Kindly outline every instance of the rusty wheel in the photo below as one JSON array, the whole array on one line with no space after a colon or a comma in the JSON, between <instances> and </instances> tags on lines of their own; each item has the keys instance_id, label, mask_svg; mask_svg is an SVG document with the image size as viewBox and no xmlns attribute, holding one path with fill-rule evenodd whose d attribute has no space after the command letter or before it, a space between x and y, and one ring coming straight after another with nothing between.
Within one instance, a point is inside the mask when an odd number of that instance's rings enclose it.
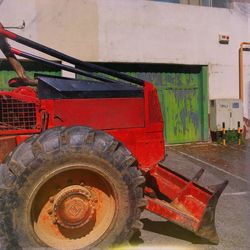
<instances>
[{"instance_id":1,"label":"rusty wheel","mask_svg":"<svg viewBox=\"0 0 250 250\"><path fill-rule=\"evenodd\" d=\"M80 166L69 166L65 168L75 170L66 170L53 176L43 183L34 197L30 202L31 206L31 215L32 225L37 236L41 240L47 245L56 248L74 249L86 247L96 241L97 238L104 234L112 223L115 216L116 207L115 198L115 191L112 186L107 180L109 176L103 176L102 173L94 172L90 166L78 165Z\"/></svg>"},{"instance_id":2,"label":"rusty wheel","mask_svg":"<svg viewBox=\"0 0 250 250\"><path fill-rule=\"evenodd\" d=\"M13 174L13 178L6 179L6 183L13 187L7 196L11 196L11 203L14 213L14 219L10 218L8 222L14 226L10 233L6 231L6 238L10 238L10 234L14 235L18 240L15 247L51 247L57 249L91 249L95 247L99 249L104 249L128 239L133 233L141 227L139 220L140 212L145 206L142 185L145 179L137 168L135 159L125 147L111 136L101 131L95 131L85 127L59 128L46 130L43 134L32 138L20 145L7 160L4 170L9 172L9 177ZM7 183L11 179L14 183ZM13 221L17 221L15 228Z\"/></svg>"}]
</instances>

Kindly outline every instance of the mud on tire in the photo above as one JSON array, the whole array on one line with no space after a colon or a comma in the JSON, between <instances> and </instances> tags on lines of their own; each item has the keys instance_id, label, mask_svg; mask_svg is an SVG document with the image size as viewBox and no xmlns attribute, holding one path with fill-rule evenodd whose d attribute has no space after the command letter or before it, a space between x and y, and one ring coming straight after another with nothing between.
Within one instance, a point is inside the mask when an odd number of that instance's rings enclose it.
<instances>
[{"instance_id":1,"label":"mud on tire","mask_svg":"<svg viewBox=\"0 0 250 250\"><path fill-rule=\"evenodd\" d=\"M40 135L35 135L18 146L6 159L0 170L0 235L1 249L13 249L37 247L50 247L60 249L105 249L112 245L119 244L129 239L142 225L139 220L141 212L146 204L143 195L144 178L139 170L135 159L126 147L105 132L79 126L69 128L59 127L47 130ZM75 213L73 218L69 212L70 208ZM77 204L82 204L83 210L77 208Z\"/></svg>"}]
</instances>

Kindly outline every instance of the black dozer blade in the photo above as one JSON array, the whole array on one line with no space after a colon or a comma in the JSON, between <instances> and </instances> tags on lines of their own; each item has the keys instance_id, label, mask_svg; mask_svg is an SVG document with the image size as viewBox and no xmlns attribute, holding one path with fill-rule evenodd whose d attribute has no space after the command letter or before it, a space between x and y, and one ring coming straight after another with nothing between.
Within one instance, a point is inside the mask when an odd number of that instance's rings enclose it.
<instances>
[{"instance_id":1,"label":"black dozer blade","mask_svg":"<svg viewBox=\"0 0 250 250\"><path fill-rule=\"evenodd\" d=\"M208 189L212 191L214 193L209 201L207 206L204 212L198 231L195 232L195 234L202 238L206 239L215 244L219 244L219 238L216 230L215 223L215 211L218 200L223 191L227 185L228 184L228 180L227 180L222 183L217 185L216 185L208 187Z\"/></svg>"}]
</instances>

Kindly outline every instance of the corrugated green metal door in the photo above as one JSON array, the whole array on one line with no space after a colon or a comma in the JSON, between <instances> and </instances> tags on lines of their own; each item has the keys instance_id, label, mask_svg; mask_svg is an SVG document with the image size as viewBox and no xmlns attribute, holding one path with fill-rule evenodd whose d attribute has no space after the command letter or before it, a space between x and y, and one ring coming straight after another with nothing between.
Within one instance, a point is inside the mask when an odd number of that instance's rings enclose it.
<instances>
[{"instance_id":1,"label":"corrugated green metal door","mask_svg":"<svg viewBox=\"0 0 250 250\"><path fill-rule=\"evenodd\" d=\"M166 72L155 72L130 72L130 75L136 76L140 78L154 83L157 89L164 120L164 135L168 144L204 141L208 140L208 105L207 82L207 66L174 66L172 67L166 67Z\"/></svg>"},{"instance_id":2,"label":"corrugated green metal door","mask_svg":"<svg viewBox=\"0 0 250 250\"><path fill-rule=\"evenodd\" d=\"M205 67L199 72L187 72L163 73L162 78L162 85L157 87L165 124L165 130L164 128L165 137L168 143L181 143L199 141L204 141L208 139L208 129L207 92L206 69Z\"/></svg>"},{"instance_id":3,"label":"corrugated green metal door","mask_svg":"<svg viewBox=\"0 0 250 250\"><path fill-rule=\"evenodd\" d=\"M28 76L32 79L33 78L35 73L40 74L52 75L59 76L61 75L61 71L60 70L56 70L53 68L49 66L44 65L34 62L26 61L22 61L21 63L25 69L27 76ZM17 77L16 73L12 69L8 62L5 60L4 60L0 62L0 90L5 90L10 89L7 83L11 78Z\"/></svg>"}]
</instances>

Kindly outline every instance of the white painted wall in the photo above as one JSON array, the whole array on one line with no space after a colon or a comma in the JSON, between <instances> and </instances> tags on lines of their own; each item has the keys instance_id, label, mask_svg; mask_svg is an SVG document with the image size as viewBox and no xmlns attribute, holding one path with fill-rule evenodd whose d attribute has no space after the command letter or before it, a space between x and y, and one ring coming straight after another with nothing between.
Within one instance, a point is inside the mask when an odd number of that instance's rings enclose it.
<instances>
[{"instance_id":1,"label":"white painted wall","mask_svg":"<svg viewBox=\"0 0 250 250\"><path fill-rule=\"evenodd\" d=\"M202 64L209 65L209 98L238 98L239 71L238 66L238 50L241 41L250 41L250 3L234 3L231 9L214 8L141 0L76 0L72 1L62 0L28 0L3 0L0 6L0 13L1 21L6 25L20 25L24 19L27 25L24 30L15 32L22 35L48 45L84 60L95 61L120 62L166 63L185 64ZM250 89L250 61L247 54L245 61L245 116L250 118ZM222 45L218 43L218 34L225 34L230 36L230 45Z\"/></svg>"}]
</instances>

